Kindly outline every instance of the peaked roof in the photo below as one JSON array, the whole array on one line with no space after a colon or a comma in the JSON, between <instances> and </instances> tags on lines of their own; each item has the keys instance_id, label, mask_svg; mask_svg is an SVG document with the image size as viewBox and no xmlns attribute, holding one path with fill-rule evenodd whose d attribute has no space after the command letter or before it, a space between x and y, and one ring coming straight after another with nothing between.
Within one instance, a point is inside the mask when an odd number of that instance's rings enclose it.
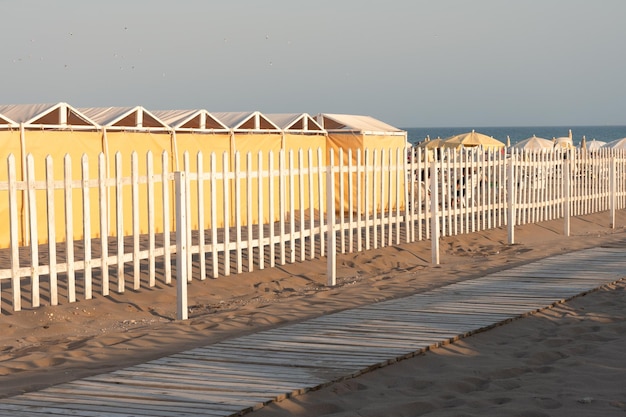
<instances>
[{"instance_id":1,"label":"peaked roof","mask_svg":"<svg viewBox=\"0 0 626 417\"><path fill-rule=\"evenodd\" d=\"M378 134L405 135L404 131L374 118L369 116L357 115L333 114L319 113L316 117L319 124L328 131L341 132L356 132L364 134Z\"/></svg>"},{"instance_id":2,"label":"peaked roof","mask_svg":"<svg viewBox=\"0 0 626 417\"><path fill-rule=\"evenodd\" d=\"M0 127L17 127L19 124L12 120L2 114L0 114Z\"/></svg>"},{"instance_id":3,"label":"peaked roof","mask_svg":"<svg viewBox=\"0 0 626 417\"><path fill-rule=\"evenodd\" d=\"M290 132L309 133L326 133L323 127L312 117L306 113L288 113L283 114L267 114L266 116L282 130Z\"/></svg>"},{"instance_id":4,"label":"peaked roof","mask_svg":"<svg viewBox=\"0 0 626 417\"><path fill-rule=\"evenodd\" d=\"M121 129L130 128L152 128L169 130L169 126L143 107L138 106L134 107L102 107L80 108L81 112L97 122L101 126L109 128L117 128Z\"/></svg>"},{"instance_id":5,"label":"peaked roof","mask_svg":"<svg viewBox=\"0 0 626 417\"><path fill-rule=\"evenodd\" d=\"M201 109L199 110L158 110L151 112L164 123L176 130L190 131L193 130L209 130L213 131L218 130L226 131L229 130L227 126L220 121L213 115L207 111Z\"/></svg>"},{"instance_id":6,"label":"peaked roof","mask_svg":"<svg viewBox=\"0 0 626 417\"><path fill-rule=\"evenodd\" d=\"M6 118L16 124L23 124L27 127L48 127L57 128L61 127L94 128L98 127L97 123L81 112L68 104L63 102L55 104L24 104L4 105L0 106L0 113Z\"/></svg>"},{"instance_id":7,"label":"peaked roof","mask_svg":"<svg viewBox=\"0 0 626 417\"><path fill-rule=\"evenodd\" d=\"M258 132L262 131L279 132L282 130L264 115L257 111L252 112L231 112L211 113L229 128L234 131L247 132L257 131Z\"/></svg>"}]
</instances>

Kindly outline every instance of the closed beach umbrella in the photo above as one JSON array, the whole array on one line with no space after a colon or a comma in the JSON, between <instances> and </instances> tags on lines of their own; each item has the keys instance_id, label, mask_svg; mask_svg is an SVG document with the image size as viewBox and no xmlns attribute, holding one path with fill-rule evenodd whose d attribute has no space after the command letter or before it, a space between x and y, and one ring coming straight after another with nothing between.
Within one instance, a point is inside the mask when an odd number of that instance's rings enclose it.
<instances>
[{"instance_id":1,"label":"closed beach umbrella","mask_svg":"<svg viewBox=\"0 0 626 417\"><path fill-rule=\"evenodd\" d=\"M505 147L504 143L492 137L473 131L445 138L443 141L443 146L447 148L457 148L458 146L469 147L476 147L480 146L486 149L500 149Z\"/></svg>"},{"instance_id":2,"label":"closed beach umbrella","mask_svg":"<svg viewBox=\"0 0 626 417\"><path fill-rule=\"evenodd\" d=\"M547 139L542 138L533 136L516 143L511 147L515 149L520 149L532 151L542 151L553 150L554 146L553 142Z\"/></svg>"},{"instance_id":3,"label":"closed beach umbrella","mask_svg":"<svg viewBox=\"0 0 626 417\"><path fill-rule=\"evenodd\" d=\"M622 138L609 142L602 146L602 148L616 149L621 150L626 150L626 138Z\"/></svg>"}]
</instances>

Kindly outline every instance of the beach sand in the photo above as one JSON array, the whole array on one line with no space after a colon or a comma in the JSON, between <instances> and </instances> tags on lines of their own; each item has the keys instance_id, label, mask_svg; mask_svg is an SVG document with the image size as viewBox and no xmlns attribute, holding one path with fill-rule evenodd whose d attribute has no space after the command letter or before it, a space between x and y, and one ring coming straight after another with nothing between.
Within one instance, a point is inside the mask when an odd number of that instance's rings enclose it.
<instances>
[{"instance_id":1,"label":"beach sand","mask_svg":"<svg viewBox=\"0 0 626 417\"><path fill-rule=\"evenodd\" d=\"M0 315L0 398L91 375L102 373L229 338L357 306L421 292L458 281L475 278L557 254L598 246L626 247L626 213L619 211L615 228L610 228L608 212L571 219L571 237L563 236L563 219L516 227L515 245L508 245L506 228L441 238L441 265L431 265L430 241L426 241L338 256L338 286L327 288L325 259L285 265L272 269L193 282L189 288L190 320L175 321L176 288L162 284L154 287L52 307L48 306ZM484 416L625 415L626 407L626 361L622 358L626 348L626 285L620 282L528 317L474 335L415 357L255 411L254 416Z\"/></svg>"}]
</instances>

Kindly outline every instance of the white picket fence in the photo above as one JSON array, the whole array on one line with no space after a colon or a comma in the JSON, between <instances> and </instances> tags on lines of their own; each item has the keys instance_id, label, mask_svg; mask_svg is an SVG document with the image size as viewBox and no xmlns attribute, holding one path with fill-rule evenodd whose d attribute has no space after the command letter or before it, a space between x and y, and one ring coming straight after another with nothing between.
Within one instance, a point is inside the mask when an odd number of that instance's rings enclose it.
<instances>
[{"instance_id":1,"label":"white picket fence","mask_svg":"<svg viewBox=\"0 0 626 417\"><path fill-rule=\"evenodd\" d=\"M5 312L92 298L95 291L107 297L112 287L117 292L171 284L173 276L187 277L185 283L193 278L201 280L349 252L429 239L433 242L433 262L438 262L438 237L509 226L509 241L513 242L515 225L564 218L566 234L570 217L608 210L614 225L615 211L626 206L626 153L606 150L592 154L579 151L541 153L459 152L445 149L437 160L429 163L419 148L410 159L405 150L342 151L323 155L321 150L292 153L234 155L232 168L229 155L210 155L205 163L203 154L185 156L181 172L169 172L168 154L161 155L159 172L155 172L152 153L145 155L145 170L140 172L137 153L131 156L130 175L123 175L122 156L116 155L112 170L102 154L97 161L97 175L90 174L89 161L83 157L80 175L73 175L69 156L63 162L63 178L55 178L52 159L45 160L45 180L35 176L37 162L30 156L26 158L25 179L20 181L13 155L7 159L7 181L0 181L0 189L8 211L0 226L0 231L8 235L8 245L0 250L0 307ZM329 285L334 284L333 267L329 262Z\"/></svg>"}]
</instances>

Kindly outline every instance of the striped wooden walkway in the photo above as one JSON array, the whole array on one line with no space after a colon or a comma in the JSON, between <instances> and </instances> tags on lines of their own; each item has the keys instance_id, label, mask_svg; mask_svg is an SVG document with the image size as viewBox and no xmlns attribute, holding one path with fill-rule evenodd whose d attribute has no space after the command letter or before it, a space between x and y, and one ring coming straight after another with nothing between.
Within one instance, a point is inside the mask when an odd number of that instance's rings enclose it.
<instances>
[{"instance_id":1,"label":"striped wooden walkway","mask_svg":"<svg viewBox=\"0 0 626 417\"><path fill-rule=\"evenodd\" d=\"M597 248L558 256L472 280L450 285L428 292L345 311L187 351L110 373L95 376L0 400L0 416L33 416L75 415L96 417L145 416L222 416L237 415L281 399L412 356L425 350L545 307L626 277L626 259L623 248Z\"/></svg>"}]
</instances>

